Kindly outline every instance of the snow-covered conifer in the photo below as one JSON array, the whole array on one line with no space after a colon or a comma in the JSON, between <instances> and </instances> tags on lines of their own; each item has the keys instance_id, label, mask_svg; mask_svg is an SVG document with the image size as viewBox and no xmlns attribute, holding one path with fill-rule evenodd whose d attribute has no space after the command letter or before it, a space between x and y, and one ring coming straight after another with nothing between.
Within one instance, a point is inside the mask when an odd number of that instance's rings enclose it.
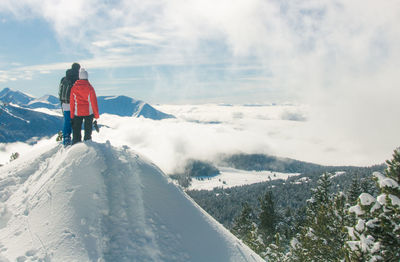
<instances>
[{"instance_id":1,"label":"snow-covered conifer","mask_svg":"<svg viewBox=\"0 0 400 262\"><path fill-rule=\"evenodd\" d=\"M234 224L232 228L232 233L240 239L253 250L258 253L263 250L263 244L258 237L257 229L253 216L253 211L247 202L244 202L241 214L235 219Z\"/></svg>"},{"instance_id":2,"label":"snow-covered conifer","mask_svg":"<svg viewBox=\"0 0 400 262\"><path fill-rule=\"evenodd\" d=\"M353 205L357 203L357 200L359 196L362 192L361 183L360 184L360 180L357 176L353 178L352 183L347 193L348 201Z\"/></svg>"},{"instance_id":3,"label":"snow-covered conifer","mask_svg":"<svg viewBox=\"0 0 400 262\"><path fill-rule=\"evenodd\" d=\"M282 240L283 240L279 233L278 232L275 236L275 240L273 243L269 244L265 251L262 255L262 257L265 257L266 261L275 262L281 262L292 261L286 256L285 252L286 246L282 244Z\"/></svg>"},{"instance_id":4,"label":"snow-covered conifer","mask_svg":"<svg viewBox=\"0 0 400 262\"><path fill-rule=\"evenodd\" d=\"M295 239L292 239L290 255L292 261L339 261L344 257L343 250L343 246L345 241L346 235L343 229L346 222L345 207L345 199L344 195L340 193L336 195L331 194L330 189L331 183L330 178L330 174L323 174L319 180L317 188L314 190L312 198L307 203L306 219L305 223L301 228Z\"/></svg>"},{"instance_id":5,"label":"snow-covered conifer","mask_svg":"<svg viewBox=\"0 0 400 262\"><path fill-rule=\"evenodd\" d=\"M272 242L276 233L276 227L278 220L278 216L276 212L275 207L273 196L271 191L269 191L263 196L265 197L259 200L261 208L261 211L259 215L259 222L260 220L259 230L261 233L263 237L264 243L268 244Z\"/></svg>"},{"instance_id":6,"label":"snow-covered conifer","mask_svg":"<svg viewBox=\"0 0 400 262\"><path fill-rule=\"evenodd\" d=\"M387 162L388 166L384 175L378 172L374 172L373 176L376 181L379 188L379 194L376 198L367 193L362 193L358 200L358 204L350 208L350 212L354 213L358 219L356 225L348 228L349 236L350 240L347 243L347 253L346 257L348 261L400 261L400 188L399 184L400 172L400 153L398 148L393 155L393 159Z\"/></svg>"}]
</instances>

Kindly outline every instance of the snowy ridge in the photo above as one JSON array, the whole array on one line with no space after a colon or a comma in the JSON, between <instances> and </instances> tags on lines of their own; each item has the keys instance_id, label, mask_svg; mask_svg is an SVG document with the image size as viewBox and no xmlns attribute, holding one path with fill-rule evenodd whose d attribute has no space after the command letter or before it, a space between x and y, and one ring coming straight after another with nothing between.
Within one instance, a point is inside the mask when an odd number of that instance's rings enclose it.
<instances>
[{"instance_id":1,"label":"snowy ridge","mask_svg":"<svg viewBox=\"0 0 400 262\"><path fill-rule=\"evenodd\" d=\"M54 96L50 95L46 95L39 98L35 98L26 105L29 108L35 108L33 109L40 108L55 109L59 109L60 107L60 102L58 98Z\"/></svg>"},{"instance_id":2,"label":"snowy ridge","mask_svg":"<svg viewBox=\"0 0 400 262\"><path fill-rule=\"evenodd\" d=\"M62 128L62 120L60 116L45 114L37 111L33 109L29 109L18 106L14 106L14 104L9 104L4 108L0 108L0 143L6 143L20 141L35 141L37 137L52 136L55 134Z\"/></svg>"},{"instance_id":3,"label":"snowy ridge","mask_svg":"<svg viewBox=\"0 0 400 262\"><path fill-rule=\"evenodd\" d=\"M29 124L30 122L29 120L23 119L23 118L16 115L12 113L11 113L9 109L6 108L2 111L8 114L12 117L20 120L25 122Z\"/></svg>"},{"instance_id":4,"label":"snowy ridge","mask_svg":"<svg viewBox=\"0 0 400 262\"><path fill-rule=\"evenodd\" d=\"M141 114L143 110L143 108L145 105L145 103L141 101L138 101L137 106L137 110L138 111L134 112L133 117L139 117Z\"/></svg>"},{"instance_id":5,"label":"snowy ridge","mask_svg":"<svg viewBox=\"0 0 400 262\"><path fill-rule=\"evenodd\" d=\"M235 261L264 261L195 204L186 194L172 183L168 179L155 165L141 157L127 147L113 148L108 141L104 143L87 142L66 148L50 145L35 154L23 159L18 159L7 165L0 168L0 261Z\"/></svg>"},{"instance_id":6,"label":"snowy ridge","mask_svg":"<svg viewBox=\"0 0 400 262\"><path fill-rule=\"evenodd\" d=\"M8 88L4 88L1 92L0 90L0 99L2 102L9 103L14 103L19 105L26 104L33 100L35 98L34 97L30 95L20 91L16 91L12 89Z\"/></svg>"}]
</instances>

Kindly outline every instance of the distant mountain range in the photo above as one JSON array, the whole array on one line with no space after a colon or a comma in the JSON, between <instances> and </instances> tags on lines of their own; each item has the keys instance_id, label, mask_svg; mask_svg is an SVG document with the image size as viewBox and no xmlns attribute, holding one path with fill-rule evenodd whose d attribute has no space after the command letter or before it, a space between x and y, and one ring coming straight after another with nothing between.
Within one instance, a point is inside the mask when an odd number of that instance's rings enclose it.
<instances>
[{"instance_id":1,"label":"distant mountain range","mask_svg":"<svg viewBox=\"0 0 400 262\"><path fill-rule=\"evenodd\" d=\"M21 141L26 142L35 142L36 138L40 138L46 136L51 136L57 133L62 128L62 117L38 112L34 111L34 110L12 105L0 106L0 143Z\"/></svg>"},{"instance_id":2,"label":"distant mountain range","mask_svg":"<svg viewBox=\"0 0 400 262\"><path fill-rule=\"evenodd\" d=\"M156 109L144 101L138 100L125 96L98 96L98 102L100 114L104 113L113 114L121 116L143 117L155 120L159 120L171 118L176 118L172 115L164 113ZM0 101L7 104L11 103L25 108L36 109L36 108L59 109L60 107L60 103L58 98L52 95L48 95L38 98L32 96L19 91L15 91L9 88L5 88L0 93Z\"/></svg>"},{"instance_id":3,"label":"distant mountain range","mask_svg":"<svg viewBox=\"0 0 400 262\"><path fill-rule=\"evenodd\" d=\"M52 110L60 110L60 105L59 100L56 96L48 95L37 98L19 91L16 91L9 88L5 88L0 93L0 143L22 141L34 141L36 137L52 136L58 132L62 126L62 117L39 112L33 110L39 108L44 108ZM113 114L121 116L143 117L155 120L173 118L175 117L157 110L150 105L142 101L125 96L98 96L98 102L100 114L104 113Z\"/></svg>"},{"instance_id":4,"label":"distant mountain range","mask_svg":"<svg viewBox=\"0 0 400 262\"><path fill-rule=\"evenodd\" d=\"M44 96L39 98L36 98L20 91L15 91L9 88L4 88L0 93L0 101L7 104L14 104L22 107L34 109L37 108L42 108L55 109L60 108L59 101L55 96L49 95Z\"/></svg>"}]
</instances>

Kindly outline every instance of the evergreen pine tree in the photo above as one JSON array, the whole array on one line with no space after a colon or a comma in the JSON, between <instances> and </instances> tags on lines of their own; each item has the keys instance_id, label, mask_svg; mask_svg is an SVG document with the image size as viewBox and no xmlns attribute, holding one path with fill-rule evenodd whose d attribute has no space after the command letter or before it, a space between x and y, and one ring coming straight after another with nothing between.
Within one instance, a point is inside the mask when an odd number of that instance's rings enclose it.
<instances>
[{"instance_id":1,"label":"evergreen pine tree","mask_svg":"<svg viewBox=\"0 0 400 262\"><path fill-rule=\"evenodd\" d=\"M232 228L232 233L240 239L247 245L256 252L259 253L263 250L262 243L258 239L257 229L254 222L253 211L247 202L245 202L242 207L242 211L240 215L234 220L234 224Z\"/></svg>"},{"instance_id":2,"label":"evergreen pine tree","mask_svg":"<svg viewBox=\"0 0 400 262\"><path fill-rule=\"evenodd\" d=\"M234 220L234 224L232 228L232 230L237 237L241 239L242 239L251 231L252 217L252 213L253 213L251 208L247 202L246 202L242 204L242 210L240 215Z\"/></svg>"},{"instance_id":3,"label":"evergreen pine tree","mask_svg":"<svg viewBox=\"0 0 400 262\"><path fill-rule=\"evenodd\" d=\"M267 260L265 261L276 262L281 262L290 261L287 256L286 258L285 250L285 246L282 242L282 238L278 232L274 237L274 242L272 243L267 246L265 254L263 254L263 257Z\"/></svg>"},{"instance_id":4,"label":"evergreen pine tree","mask_svg":"<svg viewBox=\"0 0 400 262\"><path fill-rule=\"evenodd\" d=\"M264 243L268 245L268 244L272 243L273 240L276 233L276 226L278 221L278 217L275 208L275 206L272 192L268 191L264 196L264 198L260 199L259 199L261 211L259 215L259 230L263 237Z\"/></svg>"},{"instance_id":5,"label":"evergreen pine tree","mask_svg":"<svg viewBox=\"0 0 400 262\"><path fill-rule=\"evenodd\" d=\"M339 261L344 257L343 248L346 239L346 235L343 229L347 220L345 209L345 198L343 194L332 195L330 192L331 181L330 180L330 174L323 174L318 181L318 186L314 191L312 197L307 204L305 224L300 228L300 232L297 234L296 238L292 240L292 247L289 255L292 261Z\"/></svg>"},{"instance_id":6,"label":"evergreen pine tree","mask_svg":"<svg viewBox=\"0 0 400 262\"><path fill-rule=\"evenodd\" d=\"M375 198L367 193L361 194L357 205L352 207L350 211L356 214L358 220L356 225L349 228L349 236L350 240L347 243L347 253L346 257L348 261L361 261L365 260L384 261L400 261L400 188L398 180L400 177L400 153L398 148L393 155L393 159L387 162L388 166L385 171L386 176L378 172L374 172L373 176L377 182L379 189L379 195Z\"/></svg>"},{"instance_id":7,"label":"evergreen pine tree","mask_svg":"<svg viewBox=\"0 0 400 262\"><path fill-rule=\"evenodd\" d=\"M399 184L400 184L400 148L399 148L395 150L394 149L393 158L392 160L387 160L386 162L388 166L386 170L385 169L386 176L394 180Z\"/></svg>"},{"instance_id":8,"label":"evergreen pine tree","mask_svg":"<svg viewBox=\"0 0 400 262\"><path fill-rule=\"evenodd\" d=\"M349 189L347 194L348 200L351 205L355 205L357 202L358 197L359 197L362 192L361 184L359 179L357 175L356 177L353 178L352 183Z\"/></svg>"},{"instance_id":9,"label":"evergreen pine tree","mask_svg":"<svg viewBox=\"0 0 400 262\"><path fill-rule=\"evenodd\" d=\"M279 220L281 220L281 223L278 223L278 231L281 232L282 236L281 238L287 239L291 239L294 235L295 225L297 216L296 212L294 212L290 209L292 208L287 207L285 210L283 217Z\"/></svg>"},{"instance_id":10,"label":"evergreen pine tree","mask_svg":"<svg viewBox=\"0 0 400 262\"><path fill-rule=\"evenodd\" d=\"M374 239L367 231L367 228L365 224L366 221L372 221L373 218L370 211L372 208L376 209L375 200L372 196L367 193L362 193L358 200L358 205L354 206L350 208L350 212L355 213L357 218L357 220L354 227L348 227L348 232L350 240L346 242L345 246L346 252L345 256L347 261L366 261L377 260L377 258L372 259L373 255L371 250L375 250L378 246L375 244Z\"/></svg>"},{"instance_id":11,"label":"evergreen pine tree","mask_svg":"<svg viewBox=\"0 0 400 262\"><path fill-rule=\"evenodd\" d=\"M360 181L361 190L360 194L363 193L368 193L371 195L375 195L377 192L377 188L376 184L372 178L372 176L364 178ZM355 202L354 204L356 204Z\"/></svg>"}]
</instances>

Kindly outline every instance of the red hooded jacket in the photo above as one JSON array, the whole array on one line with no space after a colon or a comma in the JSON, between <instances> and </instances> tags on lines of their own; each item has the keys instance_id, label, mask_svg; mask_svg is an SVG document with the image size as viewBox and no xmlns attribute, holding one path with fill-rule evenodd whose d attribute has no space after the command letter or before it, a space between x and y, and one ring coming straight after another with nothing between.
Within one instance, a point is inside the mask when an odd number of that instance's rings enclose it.
<instances>
[{"instance_id":1,"label":"red hooded jacket","mask_svg":"<svg viewBox=\"0 0 400 262\"><path fill-rule=\"evenodd\" d=\"M83 79L81 80L77 80L71 89L70 98L70 115L72 120L76 116L88 116L94 114L95 119L99 118L99 113L98 109L97 98L94 90L88 80Z\"/></svg>"}]
</instances>

